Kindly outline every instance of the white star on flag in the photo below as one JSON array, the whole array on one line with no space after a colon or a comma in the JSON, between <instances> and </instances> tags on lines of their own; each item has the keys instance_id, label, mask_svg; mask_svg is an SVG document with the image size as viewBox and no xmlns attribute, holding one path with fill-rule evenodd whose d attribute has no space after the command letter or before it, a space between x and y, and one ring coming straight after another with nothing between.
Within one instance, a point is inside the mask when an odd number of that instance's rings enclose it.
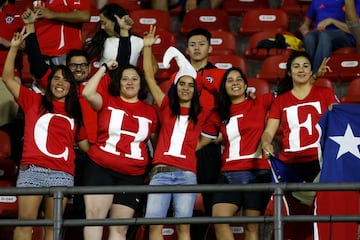
<instances>
[{"instance_id":1,"label":"white star on flag","mask_svg":"<svg viewBox=\"0 0 360 240\"><path fill-rule=\"evenodd\" d=\"M336 159L338 159L343 155L348 152L360 159L360 152L358 147L360 144L360 137L355 137L351 127L348 123L344 136L338 136L328 137L332 140L339 144L340 146Z\"/></svg>"}]
</instances>

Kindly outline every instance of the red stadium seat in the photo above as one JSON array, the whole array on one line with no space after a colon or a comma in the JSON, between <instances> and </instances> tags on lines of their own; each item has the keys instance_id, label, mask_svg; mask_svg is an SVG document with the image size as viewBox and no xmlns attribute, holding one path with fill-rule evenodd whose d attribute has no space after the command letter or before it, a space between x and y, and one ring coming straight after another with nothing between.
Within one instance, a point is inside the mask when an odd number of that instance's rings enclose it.
<instances>
[{"instance_id":1,"label":"red stadium seat","mask_svg":"<svg viewBox=\"0 0 360 240\"><path fill-rule=\"evenodd\" d=\"M253 9L255 10L250 10L245 13L239 28L239 33L243 35L251 35L257 32L264 31L264 30L271 31L281 32L288 31L289 23L288 14L284 11L280 9Z\"/></svg>"},{"instance_id":2,"label":"red stadium seat","mask_svg":"<svg viewBox=\"0 0 360 240\"><path fill-rule=\"evenodd\" d=\"M0 218L17 218L18 210L17 196L0 196ZM1 180L0 183L0 188L15 187L15 181L11 181Z\"/></svg>"},{"instance_id":3,"label":"red stadium seat","mask_svg":"<svg viewBox=\"0 0 360 240\"><path fill-rule=\"evenodd\" d=\"M208 60L217 67L221 69L228 69L232 67L239 67L247 77L248 74L248 71L245 59L242 57L238 55L209 55Z\"/></svg>"},{"instance_id":4,"label":"red stadium seat","mask_svg":"<svg viewBox=\"0 0 360 240\"><path fill-rule=\"evenodd\" d=\"M225 0L222 5L222 9L224 9L228 14L237 16L240 15L244 14L246 11L254 9L258 9L267 8L269 7L268 0Z\"/></svg>"},{"instance_id":5,"label":"red stadium seat","mask_svg":"<svg viewBox=\"0 0 360 240\"><path fill-rule=\"evenodd\" d=\"M152 51L155 56L157 56L162 59L163 56L166 50L171 46L175 47L177 46L177 42L175 34L171 32L164 30L163 30L159 29L161 30L156 30L156 34L160 36L159 37L152 46Z\"/></svg>"},{"instance_id":6,"label":"red stadium seat","mask_svg":"<svg viewBox=\"0 0 360 240\"><path fill-rule=\"evenodd\" d=\"M315 86L327 87L334 90L334 86L333 82L326 78L318 78L314 83Z\"/></svg>"},{"instance_id":7,"label":"red stadium seat","mask_svg":"<svg viewBox=\"0 0 360 240\"><path fill-rule=\"evenodd\" d=\"M211 39L212 53L210 54L215 55L222 55L233 54L237 54L237 44L235 35L231 32L223 31L210 31L212 36Z\"/></svg>"},{"instance_id":8,"label":"red stadium seat","mask_svg":"<svg viewBox=\"0 0 360 240\"><path fill-rule=\"evenodd\" d=\"M11 156L11 144L9 135L4 131L0 130L0 181L5 180L9 181L13 181L15 182L17 175L18 169L16 163L10 158Z\"/></svg>"},{"instance_id":9,"label":"red stadium seat","mask_svg":"<svg viewBox=\"0 0 360 240\"><path fill-rule=\"evenodd\" d=\"M309 6L309 4L298 0L283 0L281 5L280 8L281 9L285 11L289 14L294 15L299 15L304 16L306 13Z\"/></svg>"},{"instance_id":10,"label":"red stadium seat","mask_svg":"<svg viewBox=\"0 0 360 240\"><path fill-rule=\"evenodd\" d=\"M256 74L256 78L260 78L270 82L273 83L278 83L285 75L287 61L289 56L287 55L278 55L276 56L271 56L265 59L262 64L260 71Z\"/></svg>"},{"instance_id":11,"label":"red stadium seat","mask_svg":"<svg viewBox=\"0 0 360 240\"><path fill-rule=\"evenodd\" d=\"M355 103L359 104L360 102L360 78L356 78L351 81L347 89L347 91L345 95L341 97L341 102L344 103Z\"/></svg>"},{"instance_id":12,"label":"red stadium seat","mask_svg":"<svg viewBox=\"0 0 360 240\"><path fill-rule=\"evenodd\" d=\"M228 14L224 10L218 9L201 9L197 8L185 13L179 32L184 35L185 35L191 30L197 27L201 27L206 29L210 31L214 30L219 31L230 31L230 19Z\"/></svg>"},{"instance_id":13,"label":"red stadium seat","mask_svg":"<svg viewBox=\"0 0 360 240\"><path fill-rule=\"evenodd\" d=\"M269 49L261 48L257 48L258 43L262 40L272 38L274 39L277 32L275 31L263 31L253 34L249 39L249 43L247 48L244 53L247 58L252 59L262 60L268 57L269 56L287 54L287 55L291 54L292 50L290 49L281 49L273 48ZM290 35L294 35L292 33L286 32L282 32Z\"/></svg>"},{"instance_id":14,"label":"red stadium seat","mask_svg":"<svg viewBox=\"0 0 360 240\"><path fill-rule=\"evenodd\" d=\"M324 76L324 77L330 79L330 80L335 82L337 81L341 82L345 81L350 81L355 78L360 77L360 54L356 53L351 53L347 54L332 54L328 63L328 66L331 68L332 72L326 72Z\"/></svg>"},{"instance_id":15,"label":"red stadium seat","mask_svg":"<svg viewBox=\"0 0 360 240\"><path fill-rule=\"evenodd\" d=\"M256 78L248 78L248 88L251 87L255 88L255 95L258 96L263 94L270 93L271 91L270 83L265 80Z\"/></svg>"},{"instance_id":16,"label":"red stadium seat","mask_svg":"<svg viewBox=\"0 0 360 240\"><path fill-rule=\"evenodd\" d=\"M162 29L167 31L172 32L172 23L171 18L169 12L155 9L141 9L139 10L131 11L130 13L130 17L134 20L134 24L131 30L131 31L140 35L141 36L143 36L143 33L149 30L149 26L152 25L156 26L157 30L158 30Z\"/></svg>"}]
</instances>

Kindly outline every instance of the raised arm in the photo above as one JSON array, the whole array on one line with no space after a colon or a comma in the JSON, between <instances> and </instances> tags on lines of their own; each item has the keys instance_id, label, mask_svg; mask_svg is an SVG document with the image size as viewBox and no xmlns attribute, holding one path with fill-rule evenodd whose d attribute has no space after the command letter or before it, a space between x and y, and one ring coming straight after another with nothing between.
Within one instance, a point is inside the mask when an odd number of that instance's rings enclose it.
<instances>
[{"instance_id":1,"label":"raised arm","mask_svg":"<svg viewBox=\"0 0 360 240\"><path fill-rule=\"evenodd\" d=\"M108 70L114 70L118 65L116 61L115 60L111 60L106 63L103 64L98 70L90 79L86 85L82 92L82 96L88 101L91 106L95 111L99 111L101 108L103 103L101 95L96 91L100 81L104 75Z\"/></svg>"},{"instance_id":2,"label":"raised arm","mask_svg":"<svg viewBox=\"0 0 360 240\"><path fill-rule=\"evenodd\" d=\"M152 44L156 41L157 37L156 35L155 37L156 27L151 25L149 31L144 37L143 62L143 66L145 78L149 89L154 99L156 104L160 107L165 94L158 85L155 78L155 74L153 66L152 49Z\"/></svg>"},{"instance_id":3,"label":"raised arm","mask_svg":"<svg viewBox=\"0 0 360 240\"><path fill-rule=\"evenodd\" d=\"M44 58L41 52L40 48L35 31L35 23L37 16L37 14L30 9L28 9L22 14L22 18L25 24L26 30L26 31L29 35L25 40L25 50L28 56L28 60L30 64L30 71L33 76L38 80L44 77L49 68L49 67L46 63ZM46 86L41 86L44 87Z\"/></svg>"},{"instance_id":4,"label":"raised arm","mask_svg":"<svg viewBox=\"0 0 360 240\"><path fill-rule=\"evenodd\" d=\"M69 12L61 12L53 11L45 7L39 6L40 7L36 7L36 11L39 17L40 18L44 18L48 19L61 21L71 23L77 23L86 22L90 20L90 18L91 14L89 10L76 10Z\"/></svg>"},{"instance_id":5,"label":"raised arm","mask_svg":"<svg viewBox=\"0 0 360 240\"><path fill-rule=\"evenodd\" d=\"M23 28L21 32L16 32L13 37L11 41L10 49L9 49L7 57L5 61L2 79L9 90L15 98L16 99L18 99L20 90L20 83L15 80L14 73L14 68L16 56L19 48L21 44L28 34L25 33L25 28Z\"/></svg>"}]
</instances>

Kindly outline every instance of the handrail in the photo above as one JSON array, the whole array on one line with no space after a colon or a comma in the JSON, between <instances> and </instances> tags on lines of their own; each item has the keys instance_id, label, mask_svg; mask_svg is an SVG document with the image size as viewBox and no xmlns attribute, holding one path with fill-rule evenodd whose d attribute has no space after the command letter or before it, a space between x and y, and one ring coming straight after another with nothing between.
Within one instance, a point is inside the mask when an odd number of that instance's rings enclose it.
<instances>
[{"instance_id":1,"label":"handrail","mask_svg":"<svg viewBox=\"0 0 360 240\"><path fill-rule=\"evenodd\" d=\"M289 191L360 191L360 183L279 183L261 184L257 184L212 185L212 184L169 186L150 186L146 185L126 186L76 187L27 188L0 188L0 196L25 195L54 195L54 219L23 220L13 219L0 219L0 226L54 226L54 240L61 240L61 228L69 226L96 226L101 225L105 226L114 225L139 225L162 224L176 224L187 223L191 224L214 223L265 223L274 222L274 234L275 240L279 240L283 239L282 222L360 222L360 215L323 215L319 216L307 215L282 216L282 197L284 192ZM72 194L108 194L120 192L137 193L157 193L172 192L176 193L187 192L228 192L230 191L266 191L274 193L274 216L244 217L246 216L226 217L207 217L175 218L171 217L163 218L145 218L111 219L63 219L62 214L62 201L65 195Z\"/></svg>"}]
</instances>

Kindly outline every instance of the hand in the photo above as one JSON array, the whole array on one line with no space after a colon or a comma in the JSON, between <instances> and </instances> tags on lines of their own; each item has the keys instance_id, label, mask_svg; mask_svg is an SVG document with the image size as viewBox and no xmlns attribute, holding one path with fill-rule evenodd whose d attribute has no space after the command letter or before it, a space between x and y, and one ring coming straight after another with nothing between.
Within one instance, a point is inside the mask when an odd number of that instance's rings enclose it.
<instances>
[{"instance_id":1,"label":"hand","mask_svg":"<svg viewBox=\"0 0 360 240\"><path fill-rule=\"evenodd\" d=\"M54 16L53 11L50 10L45 7L41 6L40 7L36 7L35 12L36 13L38 17L36 18L43 18L50 19L54 18Z\"/></svg>"},{"instance_id":2,"label":"hand","mask_svg":"<svg viewBox=\"0 0 360 240\"><path fill-rule=\"evenodd\" d=\"M326 30L326 27L332 24L333 20L332 18L327 18L319 22L317 26L317 30L322 31Z\"/></svg>"},{"instance_id":3,"label":"hand","mask_svg":"<svg viewBox=\"0 0 360 240\"><path fill-rule=\"evenodd\" d=\"M327 72L332 72L331 68L328 66L327 65L327 64L330 59L330 57L325 57L322 62L319 68L315 74L314 72L314 76L315 80L318 78L322 77Z\"/></svg>"},{"instance_id":4,"label":"hand","mask_svg":"<svg viewBox=\"0 0 360 240\"><path fill-rule=\"evenodd\" d=\"M269 143L264 143L266 144L262 144L262 149L264 153L266 158L268 159L271 157L269 156L274 156L274 149L273 145Z\"/></svg>"},{"instance_id":5,"label":"hand","mask_svg":"<svg viewBox=\"0 0 360 240\"><path fill-rule=\"evenodd\" d=\"M119 23L120 29L129 30L131 29L134 23L133 19L128 15L124 15L121 19L118 15L114 15L115 19L116 18L118 25Z\"/></svg>"},{"instance_id":6,"label":"hand","mask_svg":"<svg viewBox=\"0 0 360 240\"><path fill-rule=\"evenodd\" d=\"M11 41L11 45L9 46L19 48L23 42L23 41L29 34L30 33L25 33L25 27L23 27L21 31L22 32L15 32L13 37Z\"/></svg>"},{"instance_id":7,"label":"hand","mask_svg":"<svg viewBox=\"0 0 360 240\"><path fill-rule=\"evenodd\" d=\"M28 8L22 15L23 22L26 24L33 24L36 20L38 18L38 14L37 13L32 11L32 10Z\"/></svg>"},{"instance_id":8,"label":"hand","mask_svg":"<svg viewBox=\"0 0 360 240\"><path fill-rule=\"evenodd\" d=\"M118 66L118 62L115 60L111 60L113 59L110 60L106 63L109 70L113 70L117 68Z\"/></svg>"},{"instance_id":9,"label":"hand","mask_svg":"<svg viewBox=\"0 0 360 240\"><path fill-rule=\"evenodd\" d=\"M197 1L195 0L187 0L185 4L185 10L188 11L192 10L197 8Z\"/></svg>"},{"instance_id":10,"label":"hand","mask_svg":"<svg viewBox=\"0 0 360 240\"><path fill-rule=\"evenodd\" d=\"M303 24L299 27L299 30L304 37L309 31L309 29L307 25Z\"/></svg>"},{"instance_id":11,"label":"hand","mask_svg":"<svg viewBox=\"0 0 360 240\"><path fill-rule=\"evenodd\" d=\"M156 26L151 25L149 29L149 30L150 31L145 33L143 38L144 42L144 47L149 47L153 45L159 37L159 35L155 35L156 30Z\"/></svg>"}]
</instances>

